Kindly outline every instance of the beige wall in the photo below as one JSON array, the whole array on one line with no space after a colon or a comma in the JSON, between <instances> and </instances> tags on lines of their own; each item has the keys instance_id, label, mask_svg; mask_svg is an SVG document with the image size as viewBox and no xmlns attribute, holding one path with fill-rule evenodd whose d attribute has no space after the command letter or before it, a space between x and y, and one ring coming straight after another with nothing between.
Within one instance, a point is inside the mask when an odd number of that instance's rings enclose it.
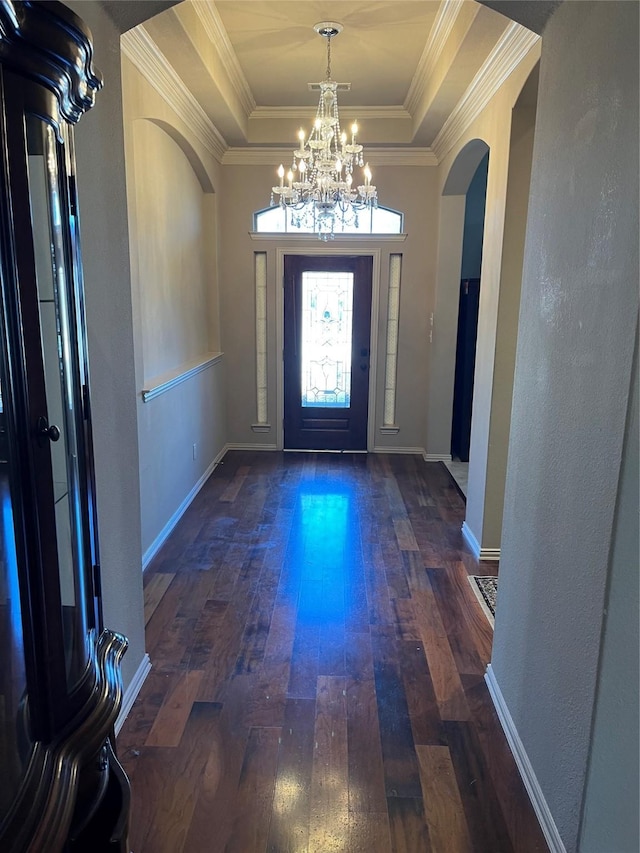
<instances>
[{"instance_id":1,"label":"beige wall","mask_svg":"<svg viewBox=\"0 0 640 853\"><path fill-rule=\"evenodd\" d=\"M630 403L622 460L612 541L610 567L591 748L584 802L580 846L581 853L600 853L608 848L615 838L615 850L632 853L640 849L640 833L637 819L640 790L638 766L640 722L638 698L640 694L638 674L640 670L639 606L640 598L638 563L639 475L638 362L637 342L630 387Z\"/></svg>"},{"instance_id":2,"label":"beige wall","mask_svg":"<svg viewBox=\"0 0 640 853\"><path fill-rule=\"evenodd\" d=\"M179 145L162 128L145 119L133 120L133 179L135 191L135 242L133 249L137 254L137 267L141 314L142 354L145 382L180 366L210 350L207 273L204 254L209 228L204 213L204 193L197 176Z\"/></svg>"},{"instance_id":3,"label":"beige wall","mask_svg":"<svg viewBox=\"0 0 640 853\"><path fill-rule=\"evenodd\" d=\"M437 284L433 316L431 373L428 396L426 443L427 452L432 456L449 457L451 452L451 438L459 299L466 195L443 195L440 200L439 231L436 280Z\"/></svg>"},{"instance_id":4,"label":"beige wall","mask_svg":"<svg viewBox=\"0 0 640 853\"><path fill-rule=\"evenodd\" d=\"M466 518L466 525L481 547L493 549L499 547L499 541L486 539L487 532L499 531L503 504L504 479L487 479L492 428L509 416L510 407L505 400L493 399L498 315L504 236L511 130L512 110L528 77L539 58L541 48L538 44L533 47L480 114L470 125L438 167L439 189L443 192L453 166L460 152L473 140L481 140L490 148L487 188L475 374ZM439 407L436 400L431 400L434 419L430 425L431 431L427 438L427 450L434 453L451 425L451 405ZM436 284L438 304L446 304L446 293L450 292L451 281L439 278ZM435 314L434 337L439 336L440 318ZM449 276L453 268L449 265L441 268ZM444 323L450 322L451 310L445 314ZM455 360L455 340L449 350Z\"/></svg>"},{"instance_id":5,"label":"beige wall","mask_svg":"<svg viewBox=\"0 0 640 853\"><path fill-rule=\"evenodd\" d=\"M525 235L526 231L535 119L535 108L516 106L513 111L510 142L509 165L504 234L496 335L492 403L490 423L485 500L490 499L491 504L484 513L481 540L483 547L500 549L513 389Z\"/></svg>"},{"instance_id":6,"label":"beige wall","mask_svg":"<svg viewBox=\"0 0 640 853\"><path fill-rule=\"evenodd\" d=\"M268 205L270 188L275 181L275 168L262 166L224 166L222 170L221 198L226 210L220 228L220 262L222 337L228 372L228 439L230 443L276 446L276 421L283 416L277 409L276 392L281 361L277 355L278 303L276 291L277 250L288 246L298 253L306 244L312 251L323 245L329 255L333 247L380 251L380 279L378 340L379 344L376 371L375 447L424 449L424 442L429 372L428 316L433 307L437 227L436 169L432 167L376 167L375 176L381 204L400 210L405 214L405 229L408 235L405 242L365 241L337 241L323 244L312 236L304 243L282 237L269 242L253 241L250 236L253 212ZM400 431L395 435L382 435L379 430L383 420L383 399L389 260L390 253L403 254L400 315L396 418ZM258 251L267 251L268 301L268 419L272 426L271 433L253 433L250 426L256 421L255 384L255 362L254 253Z\"/></svg>"},{"instance_id":7,"label":"beige wall","mask_svg":"<svg viewBox=\"0 0 640 853\"><path fill-rule=\"evenodd\" d=\"M638 4L622 2L565 2L556 10L544 33L519 322L498 599L492 665L497 683L567 851L586 850L638 850L637 751L638 664L637 641L638 516L637 442L623 454L625 429L632 406L632 366L638 316ZM605 847L598 846L599 831L589 813L582 846L579 837L587 779L590 794L587 805L602 817L605 803L595 804L593 794L607 789L607 799L624 805L625 821L615 821L607 813ZM606 752L625 745L635 758L617 765ZM628 691L615 692L619 680L627 681Z\"/></svg>"},{"instance_id":8,"label":"beige wall","mask_svg":"<svg viewBox=\"0 0 640 853\"><path fill-rule=\"evenodd\" d=\"M123 58L123 80L130 235L140 475L142 548L145 563L156 550L225 445L224 384L224 361L215 363L149 402L144 402L140 391L187 369L219 349L219 327L216 224L218 164L127 58Z\"/></svg>"}]
</instances>

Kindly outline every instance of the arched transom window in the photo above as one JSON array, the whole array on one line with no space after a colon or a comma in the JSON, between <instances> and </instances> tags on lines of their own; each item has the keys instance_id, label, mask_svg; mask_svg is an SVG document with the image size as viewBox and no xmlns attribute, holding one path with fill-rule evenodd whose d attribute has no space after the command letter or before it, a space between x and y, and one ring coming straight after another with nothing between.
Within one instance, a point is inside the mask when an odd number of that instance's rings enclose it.
<instances>
[{"instance_id":1,"label":"arched transom window","mask_svg":"<svg viewBox=\"0 0 640 853\"><path fill-rule=\"evenodd\" d=\"M313 233L317 231L313 213L313 202L308 202L309 211L294 210L277 205L259 211L254 214L254 232L259 233ZM403 214L388 208L378 206L359 212L352 223L342 223L337 216L333 230L333 234L401 234L403 227Z\"/></svg>"}]
</instances>

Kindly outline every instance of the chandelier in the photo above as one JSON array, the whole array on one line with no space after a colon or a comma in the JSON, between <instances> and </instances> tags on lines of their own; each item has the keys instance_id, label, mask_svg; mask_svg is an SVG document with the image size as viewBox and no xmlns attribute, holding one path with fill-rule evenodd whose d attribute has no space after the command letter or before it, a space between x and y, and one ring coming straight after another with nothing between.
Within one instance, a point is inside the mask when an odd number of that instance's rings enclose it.
<instances>
[{"instance_id":1,"label":"chandelier","mask_svg":"<svg viewBox=\"0 0 640 853\"><path fill-rule=\"evenodd\" d=\"M290 212L293 227L315 230L320 239L333 239L335 225L348 226L358 225L358 213L377 206L377 189L371 182L371 172L363 157L363 146L357 142L358 126L356 122L352 123L350 136L340 128L337 95L338 89L349 89L351 84L339 84L331 79L331 40L343 30L342 24L334 22L320 22L313 29L327 41L327 60L326 79L319 83L320 98L314 125L308 137L302 127L298 133L299 147L294 150L291 168L286 175L282 163L278 169L279 185L272 187L271 206L277 196L280 207ZM363 183L354 188L354 170L357 166L363 168Z\"/></svg>"}]
</instances>

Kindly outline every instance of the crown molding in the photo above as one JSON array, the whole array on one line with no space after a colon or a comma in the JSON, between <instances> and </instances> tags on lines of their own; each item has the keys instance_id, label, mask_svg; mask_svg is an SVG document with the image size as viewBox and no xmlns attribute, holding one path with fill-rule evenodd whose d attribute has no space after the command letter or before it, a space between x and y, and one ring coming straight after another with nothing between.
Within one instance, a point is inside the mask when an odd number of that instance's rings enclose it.
<instances>
[{"instance_id":1,"label":"crown molding","mask_svg":"<svg viewBox=\"0 0 640 853\"><path fill-rule=\"evenodd\" d=\"M431 148L374 148L368 147L366 153L368 162L373 166L438 166L438 161ZM291 159L293 150L292 146L285 148L278 147L270 148L256 146L247 148L231 147L227 149L221 161L223 165L263 165L275 167L280 163L288 163Z\"/></svg>"},{"instance_id":2,"label":"crown molding","mask_svg":"<svg viewBox=\"0 0 640 853\"><path fill-rule=\"evenodd\" d=\"M191 0L191 4L196 12L209 39L218 53L236 94L246 115L250 116L256 107L255 99L237 58L226 30L214 3L200 0Z\"/></svg>"},{"instance_id":3,"label":"crown molding","mask_svg":"<svg viewBox=\"0 0 640 853\"><path fill-rule=\"evenodd\" d=\"M391 120L411 120L411 114L402 106L339 106L343 113L355 116L360 120L380 119ZM295 119L308 120L310 113L316 109L315 105L309 106L271 106L267 107L257 106L249 116L250 120L288 120Z\"/></svg>"},{"instance_id":4,"label":"crown molding","mask_svg":"<svg viewBox=\"0 0 640 853\"><path fill-rule=\"evenodd\" d=\"M241 165L245 166L256 165L265 165L276 166L280 163L287 163L291 161L293 145L286 148L278 147L269 148L267 147L255 146L257 147L229 147L226 151L221 161L223 165Z\"/></svg>"},{"instance_id":5,"label":"crown molding","mask_svg":"<svg viewBox=\"0 0 640 853\"><path fill-rule=\"evenodd\" d=\"M465 0L441 0L436 19L429 34L428 39L420 59L404 102L404 108L409 114L413 115L417 109L424 94L427 82L433 74L437 63L459 14L465 4Z\"/></svg>"},{"instance_id":6,"label":"crown molding","mask_svg":"<svg viewBox=\"0 0 640 853\"><path fill-rule=\"evenodd\" d=\"M399 148L389 147L377 148L367 147L366 151L368 162L373 166L438 166L438 160L431 148L426 147L406 148Z\"/></svg>"},{"instance_id":7,"label":"crown molding","mask_svg":"<svg viewBox=\"0 0 640 853\"><path fill-rule=\"evenodd\" d=\"M433 143L432 148L439 162L445 157L472 122L481 112L509 76L539 40L539 36L514 22L509 25L496 45L487 58L460 100L444 124Z\"/></svg>"},{"instance_id":8,"label":"crown molding","mask_svg":"<svg viewBox=\"0 0 640 853\"><path fill-rule=\"evenodd\" d=\"M143 26L139 26L121 36L122 53L130 60L150 84L183 122L188 126L199 141L214 158L220 162L228 146L205 112L181 79Z\"/></svg>"}]
</instances>

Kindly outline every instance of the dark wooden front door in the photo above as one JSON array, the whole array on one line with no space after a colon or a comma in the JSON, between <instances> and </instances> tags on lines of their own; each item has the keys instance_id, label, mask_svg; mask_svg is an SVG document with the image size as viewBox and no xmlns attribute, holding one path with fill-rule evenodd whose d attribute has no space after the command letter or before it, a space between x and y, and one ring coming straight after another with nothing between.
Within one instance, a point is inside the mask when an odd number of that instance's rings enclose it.
<instances>
[{"instance_id":1,"label":"dark wooden front door","mask_svg":"<svg viewBox=\"0 0 640 853\"><path fill-rule=\"evenodd\" d=\"M290 449L367 450L367 434L372 276L372 257L287 256L285 260L284 333L284 448Z\"/></svg>"}]
</instances>

